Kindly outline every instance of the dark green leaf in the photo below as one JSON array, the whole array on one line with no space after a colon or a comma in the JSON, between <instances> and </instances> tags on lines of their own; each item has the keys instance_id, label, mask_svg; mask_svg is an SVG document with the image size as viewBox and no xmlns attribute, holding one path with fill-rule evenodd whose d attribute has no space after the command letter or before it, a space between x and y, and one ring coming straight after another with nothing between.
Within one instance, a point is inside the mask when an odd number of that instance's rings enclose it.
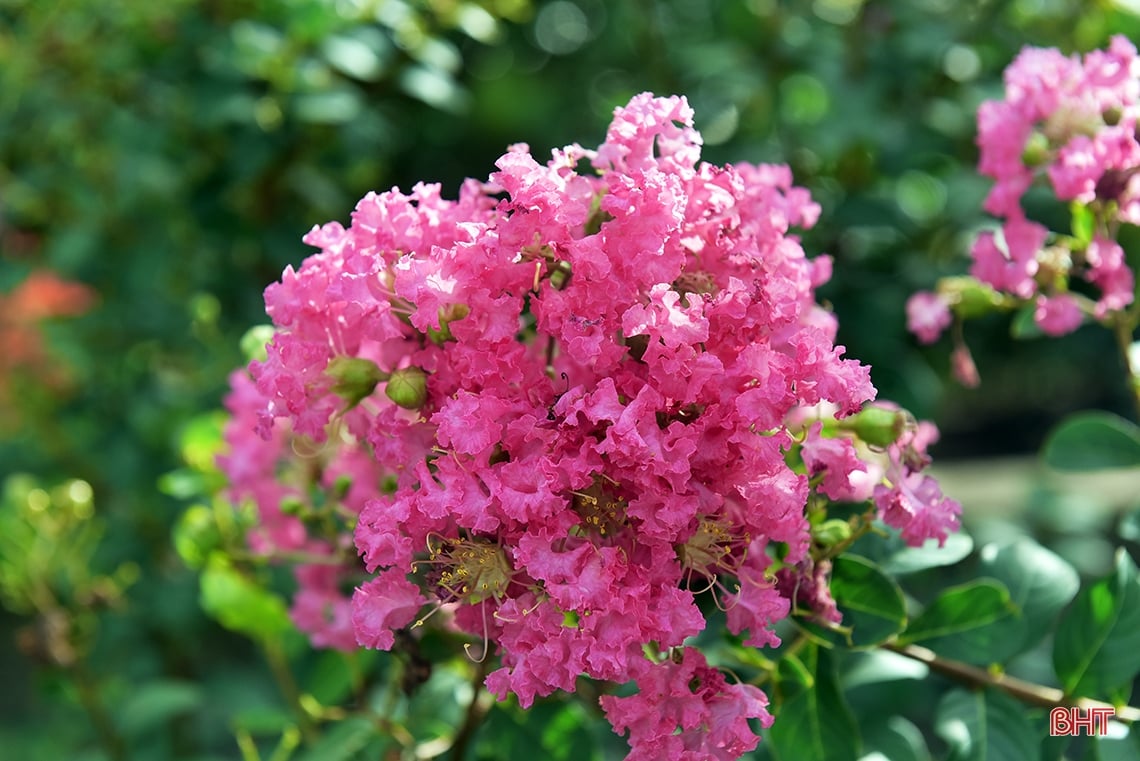
<instances>
[{"instance_id":1,"label":"dark green leaf","mask_svg":"<svg viewBox=\"0 0 1140 761\"><path fill-rule=\"evenodd\" d=\"M827 651L814 645L810 645L802 651L802 659L806 667L815 674L814 686L781 705L776 720L768 732L768 738L773 752L780 761L855 761L860 755L861 742L858 727L840 691L833 663Z\"/></svg>"},{"instance_id":2,"label":"dark green leaf","mask_svg":"<svg viewBox=\"0 0 1140 761\"><path fill-rule=\"evenodd\" d=\"M989 579L981 579L943 591L910 625L900 638L902 644L920 642L947 657L961 659L964 654L977 653L985 654L991 652L1000 643L990 625L1010 616L1016 609L1011 602L1009 592L1003 584Z\"/></svg>"},{"instance_id":3,"label":"dark green leaf","mask_svg":"<svg viewBox=\"0 0 1140 761\"><path fill-rule=\"evenodd\" d=\"M1115 468L1128 468L1140 466L1140 427L1125 419L1107 412L1094 411L1080 413L1070 416L1049 434L1042 451L1043 458L1047 465L1057 470L1070 471L1085 471Z\"/></svg>"},{"instance_id":4,"label":"dark green leaf","mask_svg":"<svg viewBox=\"0 0 1140 761\"><path fill-rule=\"evenodd\" d=\"M1022 339L1037 338L1043 336L1043 332L1034 319L1035 307L1032 303L1019 309L1015 314L1010 324L1010 333L1013 338L1018 339Z\"/></svg>"},{"instance_id":5,"label":"dark green leaf","mask_svg":"<svg viewBox=\"0 0 1140 761\"><path fill-rule=\"evenodd\" d=\"M903 630L906 624L905 602L899 586L877 566L866 558L848 554L833 560L831 591L842 617L840 628L827 627L803 618L798 622L814 636L825 642L856 647L864 647L878 645Z\"/></svg>"},{"instance_id":6,"label":"dark green leaf","mask_svg":"<svg viewBox=\"0 0 1140 761\"><path fill-rule=\"evenodd\" d=\"M1135 564L1125 550L1118 550L1114 572L1082 590L1073 605L1061 621L1054 641L1054 665L1066 695L1113 699L1117 697L1127 698L1127 693L1133 679L1140 670L1140 582Z\"/></svg>"},{"instance_id":7,"label":"dark green leaf","mask_svg":"<svg viewBox=\"0 0 1140 761\"><path fill-rule=\"evenodd\" d=\"M950 747L949 761L1038 761L1038 737L1025 713L1025 708L1014 699L998 691L984 690L971 691L956 689L945 695L936 712L935 731Z\"/></svg>"},{"instance_id":8,"label":"dark green leaf","mask_svg":"<svg viewBox=\"0 0 1140 761\"><path fill-rule=\"evenodd\" d=\"M1000 581L1005 585L1018 612L1014 615L997 621L988 628L991 645L984 658L963 657L967 661L984 664L1005 661L1032 648L1050 631L1058 614L1076 595L1079 589L1079 575L1065 560L1029 539L1020 539L1004 545L988 544L981 552L982 574Z\"/></svg>"},{"instance_id":9,"label":"dark green leaf","mask_svg":"<svg viewBox=\"0 0 1140 761\"><path fill-rule=\"evenodd\" d=\"M865 754L860 761L871 761L876 758L885 761L931 761L932 757L921 731L911 722L900 716L891 716L887 721L863 728Z\"/></svg>"},{"instance_id":10,"label":"dark green leaf","mask_svg":"<svg viewBox=\"0 0 1140 761\"><path fill-rule=\"evenodd\" d=\"M169 720L197 709L203 702L204 696L201 688L194 684L172 681L157 681L144 684L135 689L117 710L120 728L125 736L134 737L146 732L158 729Z\"/></svg>"},{"instance_id":11,"label":"dark green leaf","mask_svg":"<svg viewBox=\"0 0 1140 761\"><path fill-rule=\"evenodd\" d=\"M357 754L376 740L379 734L376 724L372 720L364 718L349 718L332 726L323 736L295 761L349 761L356 758ZM373 759L381 755L372 755Z\"/></svg>"}]
</instances>

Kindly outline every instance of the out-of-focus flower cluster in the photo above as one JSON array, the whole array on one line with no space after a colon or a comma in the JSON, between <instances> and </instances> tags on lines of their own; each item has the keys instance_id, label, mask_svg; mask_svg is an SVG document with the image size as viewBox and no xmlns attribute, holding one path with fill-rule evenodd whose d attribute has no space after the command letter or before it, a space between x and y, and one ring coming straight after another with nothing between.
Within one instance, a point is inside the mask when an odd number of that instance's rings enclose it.
<instances>
[{"instance_id":1,"label":"out-of-focus flower cluster","mask_svg":"<svg viewBox=\"0 0 1140 761\"><path fill-rule=\"evenodd\" d=\"M707 625L697 599L708 595L725 611L728 629L755 647L779 643L772 626L795 605L836 620L815 526L829 499L859 503L916 544L956 529L958 509L921 470L932 431L887 406L861 409L874 395L868 368L842 356L835 318L816 304L813 290L831 276L828 257L807 258L790 228L812 226L820 211L784 166L700 164L700 144L686 100L642 94L620 109L597 152L572 145L539 164L522 144L508 150L487 183L467 180L456 202L443 200L436 185L369 195L357 205L349 229L335 223L312 229L305 241L321 250L265 291L275 331L265 359L234 375L224 467L233 499L256 504L260 522L250 541L257 552L298 559L294 620L319 646L388 648L427 621L479 637L502 663L485 681L496 695L515 694L523 707L557 690L574 691L579 676L638 686L636 695L601 699L615 730L629 732L632 759L736 758L757 744L747 719L771 722L761 690L728 680L685 641Z\"/></svg>"},{"instance_id":2,"label":"out-of-focus flower cluster","mask_svg":"<svg viewBox=\"0 0 1140 761\"><path fill-rule=\"evenodd\" d=\"M1106 50L1093 51L1082 57L1064 55L1054 49L1025 48L1005 72L1005 99L983 103L978 113L979 172L996 180L983 207L1002 220L1000 230L981 233L973 247L972 277L995 290L995 305L1004 294L1016 304L1031 302L1035 323L1048 335L1063 335L1076 329L1087 316L1103 322L1133 303L1134 275L1116 238L1120 223L1140 224L1140 141L1136 138L1140 108L1140 64L1135 47L1125 38L1117 35ZM908 305L908 325L923 343L932 343L951 322L951 309L966 317L974 304L963 305L963 292L951 282L937 293L917 293ZM1027 217L1022 203L1024 195L1037 180L1047 184L1055 198L1071 203L1074 216L1073 234L1052 234L1045 226Z\"/></svg>"}]
</instances>

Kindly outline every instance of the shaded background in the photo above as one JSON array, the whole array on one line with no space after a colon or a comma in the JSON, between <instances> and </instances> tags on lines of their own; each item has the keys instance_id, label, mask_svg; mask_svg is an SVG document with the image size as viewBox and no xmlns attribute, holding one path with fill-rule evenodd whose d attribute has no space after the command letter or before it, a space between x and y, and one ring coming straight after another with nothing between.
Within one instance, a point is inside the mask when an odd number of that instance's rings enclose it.
<instances>
[{"instance_id":1,"label":"shaded background","mask_svg":"<svg viewBox=\"0 0 1140 761\"><path fill-rule=\"evenodd\" d=\"M1069 53L1103 46L1114 32L1140 39L1140 19L1121 2L1074 0L742 0L536 1L524 0L0 0L0 294L0 475L27 473L46 484L81 478L107 527L105 539L80 561L104 573L125 563L138 577L117 609L101 616L92 660L95 679L113 704L148 682L190 684L179 707L139 742L146 758L237 758L227 718L241 705L273 700L274 687L248 643L222 631L198 611L196 578L170 550L170 532L187 495L167 474L179 467L179 439L193 417L220 406L228 372L242 362L238 339L264 318L261 290L309 253L299 239L313 224L342 220L366 191L437 181L451 197L465 176L485 178L509 143L528 142L539 160L562 144L600 144L614 108L642 90L685 94L694 106L708 161L787 162L824 209L804 248L835 256L835 277L820 293L840 316L840 342L871 367L880 394L940 423L944 437L935 454L943 461L1032 452L1062 413L1090 406L1125 412L1128 402L1110 337L1088 327L1062 340L1011 342L1008 319L996 315L966 328L984 382L967 391L948 381L948 342L921 350L906 332L903 305L908 294L967 268L969 242L989 221L979 210L989 182L975 173L974 112L983 99L1001 97L1001 71L1023 45L1056 46ZM0 748L16 748L14 758L100 758L72 682L62 678L30 617L0 611ZM1032 214L1064 230L1067 210L1031 198Z\"/></svg>"}]
</instances>

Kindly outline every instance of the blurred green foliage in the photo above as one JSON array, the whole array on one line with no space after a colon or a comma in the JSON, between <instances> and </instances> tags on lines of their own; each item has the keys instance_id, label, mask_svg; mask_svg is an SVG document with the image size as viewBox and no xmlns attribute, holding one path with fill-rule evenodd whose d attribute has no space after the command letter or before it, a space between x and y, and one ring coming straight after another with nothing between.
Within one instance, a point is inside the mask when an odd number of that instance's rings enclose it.
<instances>
[{"instance_id":1,"label":"blurred green foliage","mask_svg":"<svg viewBox=\"0 0 1140 761\"><path fill-rule=\"evenodd\" d=\"M18 758L90 758L209 759L293 752L306 721L319 722L335 697L296 712L269 676L285 662L320 682L332 668L348 693L413 661L355 662L306 652L290 636L267 632L269 663L245 640L203 617L198 597L215 612L255 594L259 625L278 620L273 603L249 590L283 589L270 568L249 576L215 560L187 535L216 525L214 505L182 519L180 553L201 550L209 594L174 552L170 536L185 498L215 486L191 443L210 428L196 416L219 406L227 374L242 361L238 337L262 319L261 289L307 253L299 237L314 224L341 218L367 190L438 180L451 195L465 175L482 177L508 144L525 140L539 153L574 141L596 145L614 108L641 90L688 95L712 161L787 162L824 208L805 244L836 257L835 279L823 292L840 316L842 344L872 367L881 394L943 424L944 452L975 455L1036 448L1059 413L1087 406L1126 409L1109 337L1084 331L1063 341L1011 343L1004 321L983 321L968 335L984 379L982 392L947 387L945 346L919 351L904 330L902 303L910 292L963 269L969 240L987 222L979 208L988 184L975 174L974 110L1001 90L1000 73L1022 45L1055 45L1067 52L1100 47L1113 32L1140 38L1140 18L1109 0L365 0L0 0L0 292L11 291L33 271L48 269L92 287L100 300L83 316L42 322L39 330L71 380L64 386L42 384L42 368L13 368L0 439L4 475L27 471L40 481L9 480L2 513L0 660L0 748ZM497 708L471 743L473 758L556 754L588 740L590 751L568 757L609 757L620 739L586 737L587 716L544 705L534 712ZM82 682L54 655L36 670L8 644L52 605L27 603L31 586L62 581L54 593L88 671ZM855 717L891 708L915 679L887 663L866 686ZM889 758L923 758L914 724L902 718L865 741ZM339 745L381 754L360 726L344 721ZM45 494L58 523L28 522ZM469 672L440 677L442 688L462 693ZM962 697L947 696L939 715L952 717L965 710ZM827 666L849 676L863 656ZM1032 212L1061 219L1068 211L1043 204ZM919 690L914 699L934 710L937 693ZM402 712L433 711L397 695ZM92 605L109 588L119 608ZM180 441L191 467L178 473Z\"/></svg>"}]
</instances>

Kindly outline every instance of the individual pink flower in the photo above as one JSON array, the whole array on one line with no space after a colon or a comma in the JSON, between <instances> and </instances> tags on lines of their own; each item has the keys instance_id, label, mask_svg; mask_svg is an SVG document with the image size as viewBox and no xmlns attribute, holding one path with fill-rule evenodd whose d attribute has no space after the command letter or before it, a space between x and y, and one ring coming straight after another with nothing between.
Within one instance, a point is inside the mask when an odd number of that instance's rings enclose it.
<instances>
[{"instance_id":1,"label":"individual pink flower","mask_svg":"<svg viewBox=\"0 0 1140 761\"><path fill-rule=\"evenodd\" d=\"M935 342L941 334L952 323L952 315L948 303L944 297L937 293L922 291L914 294L909 298L906 305L907 323L908 330L915 334L921 343L927 344Z\"/></svg>"},{"instance_id":2,"label":"individual pink flower","mask_svg":"<svg viewBox=\"0 0 1140 761\"><path fill-rule=\"evenodd\" d=\"M1077 301L1071 294L1062 293L1052 296L1039 295L1036 300L1036 308L1034 312L1034 320L1044 333L1053 336L1059 336L1067 334L1077 329L1083 320L1083 314Z\"/></svg>"},{"instance_id":3,"label":"individual pink flower","mask_svg":"<svg viewBox=\"0 0 1140 761\"><path fill-rule=\"evenodd\" d=\"M411 624L426 601L420 593L419 587L408 580L402 571L394 569L384 572L355 589L352 600L352 623L356 633L357 642L362 646L384 650L390 649L394 643L394 631Z\"/></svg>"},{"instance_id":4,"label":"individual pink flower","mask_svg":"<svg viewBox=\"0 0 1140 761\"><path fill-rule=\"evenodd\" d=\"M859 457L851 438L825 438L820 435L821 425L817 423L810 429L802 446L802 456L809 473L821 479L817 488L820 492L837 501L861 502L871 498L873 485L867 479L868 465Z\"/></svg>"},{"instance_id":5,"label":"individual pink flower","mask_svg":"<svg viewBox=\"0 0 1140 761\"><path fill-rule=\"evenodd\" d=\"M1123 248L1114 241L1098 236L1091 241L1085 253L1086 261L1089 267L1088 279L1101 289L1101 296L1095 307L1095 313L1098 319L1103 319L1108 313L1125 309L1134 301L1134 275L1125 258Z\"/></svg>"}]
</instances>

